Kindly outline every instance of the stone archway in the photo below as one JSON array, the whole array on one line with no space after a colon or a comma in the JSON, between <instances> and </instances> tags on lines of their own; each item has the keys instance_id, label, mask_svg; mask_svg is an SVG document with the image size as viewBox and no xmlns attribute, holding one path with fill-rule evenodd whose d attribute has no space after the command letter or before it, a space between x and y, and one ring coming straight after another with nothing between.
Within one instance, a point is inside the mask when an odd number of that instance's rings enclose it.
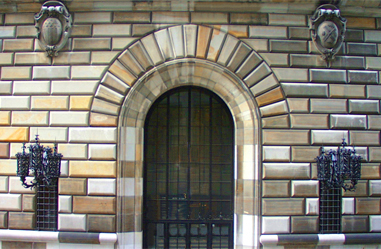
<instances>
[{"instance_id":1,"label":"stone archway","mask_svg":"<svg viewBox=\"0 0 381 249\"><path fill-rule=\"evenodd\" d=\"M208 27L192 25L181 25L158 31L145 37L129 46L112 64L97 89L91 110L90 124L96 127L100 123L119 127L118 160L117 219L118 243L121 248L132 244L138 247L142 245L142 179L143 130L145 117L151 105L160 95L173 88L188 85L194 85L206 88L217 94L226 103L232 114L235 126L235 218L235 245L255 248L259 247L260 225L260 189L261 171L260 160L261 156L260 135L261 117L277 119L278 115L289 113L283 92L277 79L265 61L248 45L229 34Z\"/></svg>"}]
</instances>

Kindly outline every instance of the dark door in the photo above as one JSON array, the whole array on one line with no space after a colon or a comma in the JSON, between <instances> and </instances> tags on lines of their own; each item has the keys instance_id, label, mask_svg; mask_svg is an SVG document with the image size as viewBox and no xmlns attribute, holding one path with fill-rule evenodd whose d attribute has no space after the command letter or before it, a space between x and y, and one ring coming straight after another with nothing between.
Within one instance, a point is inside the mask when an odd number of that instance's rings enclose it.
<instances>
[{"instance_id":1,"label":"dark door","mask_svg":"<svg viewBox=\"0 0 381 249\"><path fill-rule=\"evenodd\" d=\"M144 184L143 231L143 240L144 248L233 248L233 243L234 183L233 156L234 147L233 122L231 115L225 104L218 96L206 89L194 87L183 87L170 91L157 100L151 108L145 123Z\"/></svg>"}]
</instances>

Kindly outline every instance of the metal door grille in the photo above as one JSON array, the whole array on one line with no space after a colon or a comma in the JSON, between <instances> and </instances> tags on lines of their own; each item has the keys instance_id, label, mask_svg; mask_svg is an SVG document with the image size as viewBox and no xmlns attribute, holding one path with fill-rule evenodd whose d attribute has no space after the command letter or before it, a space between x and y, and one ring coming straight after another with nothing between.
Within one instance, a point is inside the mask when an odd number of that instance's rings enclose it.
<instances>
[{"instance_id":1,"label":"metal door grille","mask_svg":"<svg viewBox=\"0 0 381 249\"><path fill-rule=\"evenodd\" d=\"M58 204L58 186L57 188L58 179L54 185L48 186L40 185L37 190L37 198L36 219L37 229L47 231L53 231L57 230Z\"/></svg>"},{"instance_id":2,"label":"metal door grille","mask_svg":"<svg viewBox=\"0 0 381 249\"><path fill-rule=\"evenodd\" d=\"M231 115L223 101L216 95L205 89L193 87L184 87L170 91L156 101L150 110L145 123L144 184L144 216L143 220L144 238L144 248L226 248L231 248L233 235L232 229L234 208L233 159L233 123ZM218 232L218 226L223 226Z\"/></svg>"},{"instance_id":3,"label":"metal door grille","mask_svg":"<svg viewBox=\"0 0 381 249\"><path fill-rule=\"evenodd\" d=\"M331 233L341 233L341 188L337 187L336 188L326 189L323 182L320 182L320 196L319 201L320 199L319 208L320 208L319 215L319 232L324 234Z\"/></svg>"}]
</instances>

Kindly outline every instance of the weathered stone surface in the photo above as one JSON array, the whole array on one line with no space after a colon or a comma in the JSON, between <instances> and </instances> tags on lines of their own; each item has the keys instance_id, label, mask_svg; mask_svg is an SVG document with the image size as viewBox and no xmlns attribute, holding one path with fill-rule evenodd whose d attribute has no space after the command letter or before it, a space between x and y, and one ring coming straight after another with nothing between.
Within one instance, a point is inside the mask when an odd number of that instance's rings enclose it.
<instances>
[{"instance_id":1,"label":"weathered stone surface","mask_svg":"<svg viewBox=\"0 0 381 249\"><path fill-rule=\"evenodd\" d=\"M296 234L303 233L308 233L313 234L318 233L319 224L319 220L318 216L309 217L303 216L292 216L291 219L291 233L298 233Z\"/></svg>"},{"instance_id":2,"label":"weathered stone surface","mask_svg":"<svg viewBox=\"0 0 381 249\"><path fill-rule=\"evenodd\" d=\"M89 147L89 159L92 160L116 160L116 145L114 144L90 144Z\"/></svg>"},{"instance_id":3,"label":"weathered stone surface","mask_svg":"<svg viewBox=\"0 0 381 249\"><path fill-rule=\"evenodd\" d=\"M69 97L67 96L32 96L31 105L31 109L34 110L67 110L68 108L69 101Z\"/></svg>"},{"instance_id":4,"label":"weathered stone surface","mask_svg":"<svg viewBox=\"0 0 381 249\"><path fill-rule=\"evenodd\" d=\"M161 52L163 54L164 58L164 60L174 59L175 57L170 39L169 32L168 34L168 29L164 29L155 33L155 37ZM200 26L198 38L199 40L203 38L202 34L200 34L201 30L203 30ZM143 70L142 69L139 65L139 68L135 69L134 71L139 71L136 75L140 75L138 74L140 73L139 70ZM202 44L204 44L205 40ZM204 54L205 56L205 52L204 50ZM200 46L201 48L201 43ZM130 64L125 64L128 65Z\"/></svg>"},{"instance_id":5,"label":"weathered stone surface","mask_svg":"<svg viewBox=\"0 0 381 249\"><path fill-rule=\"evenodd\" d=\"M379 214L381 213L380 206L380 198L356 198L356 214Z\"/></svg>"},{"instance_id":6,"label":"weathered stone surface","mask_svg":"<svg viewBox=\"0 0 381 249\"><path fill-rule=\"evenodd\" d=\"M263 160L266 161L272 161L277 162L275 161L282 162L289 162L290 160L290 147L288 146L264 146L263 149Z\"/></svg>"},{"instance_id":7,"label":"weathered stone surface","mask_svg":"<svg viewBox=\"0 0 381 249\"><path fill-rule=\"evenodd\" d=\"M115 229L116 219L114 215L88 215L88 230L91 232L101 232L106 233L115 232Z\"/></svg>"},{"instance_id":8,"label":"weathered stone surface","mask_svg":"<svg viewBox=\"0 0 381 249\"><path fill-rule=\"evenodd\" d=\"M359 113L378 114L379 112L380 105L378 100L349 100L349 112L352 113Z\"/></svg>"},{"instance_id":9,"label":"weathered stone surface","mask_svg":"<svg viewBox=\"0 0 381 249\"><path fill-rule=\"evenodd\" d=\"M125 96L116 92L109 88L102 85L100 85L97 90L96 94L95 95L96 98L100 98L110 102L112 102L120 105L124 99Z\"/></svg>"},{"instance_id":10,"label":"weathered stone surface","mask_svg":"<svg viewBox=\"0 0 381 249\"><path fill-rule=\"evenodd\" d=\"M248 27L245 25L213 25L214 28L225 32L238 38L244 38L248 37Z\"/></svg>"},{"instance_id":11,"label":"weathered stone surface","mask_svg":"<svg viewBox=\"0 0 381 249\"><path fill-rule=\"evenodd\" d=\"M230 35L228 35L225 41L221 50L221 52L218 58L217 63L221 64L225 67L231 55L235 50L237 45L238 45L239 41L238 39Z\"/></svg>"},{"instance_id":12,"label":"weathered stone surface","mask_svg":"<svg viewBox=\"0 0 381 249\"><path fill-rule=\"evenodd\" d=\"M56 57L53 58L53 65L66 65L85 64L89 64L90 62L90 52L60 52L60 56Z\"/></svg>"},{"instance_id":13,"label":"weathered stone surface","mask_svg":"<svg viewBox=\"0 0 381 249\"><path fill-rule=\"evenodd\" d=\"M116 163L111 161L70 161L69 166L69 176L72 177L116 177Z\"/></svg>"},{"instance_id":14,"label":"weathered stone surface","mask_svg":"<svg viewBox=\"0 0 381 249\"><path fill-rule=\"evenodd\" d=\"M378 72L376 71L354 71L350 70L349 72L348 70L348 82L351 83L374 84L377 84L378 82Z\"/></svg>"},{"instance_id":15,"label":"weathered stone surface","mask_svg":"<svg viewBox=\"0 0 381 249\"><path fill-rule=\"evenodd\" d=\"M27 38L23 38L25 39L4 39L3 42L3 51L33 51L33 47L34 43L33 44L33 39Z\"/></svg>"},{"instance_id":16,"label":"weathered stone surface","mask_svg":"<svg viewBox=\"0 0 381 249\"><path fill-rule=\"evenodd\" d=\"M306 26L306 17L305 15L287 14L269 14L269 25L282 26Z\"/></svg>"},{"instance_id":17,"label":"weathered stone surface","mask_svg":"<svg viewBox=\"0 0 381 249\"><path fill-rule=\"evenodd\" d=\"M361 197L368 196L368 182L365 180L359 180L356 186L356 190L354 191L343 191L342 194L345 197ZM356 150L357 154L360 154L358 150ZM336 146L335 149L337 148Z\"/></svg>"},{"instance_id":18,"label":"weathered stone surface","mask_svg":"<svg viewBox=\"0 0 381 249\"><path fill-rule=\"evenodd\" d=\"M86 195L87 191L87 180L84 178L61 178L59 181L59 188L58 190L60 195Z\"/></svg>"},{"instance_id":19,"label":"weathered stone surface","mask_svg":"<svg viewBox=\"0 0 381 249\"><path fill-rule=\"evenodd\" d=\"M256 99L258 106L262 106L270 104L278 101L284 99L283 93L281 88L279 87L265 93L261 95L256 97Z\"/></svg>"},{"instance_id":20,"label":"weathered stone surface","mask_svg":"<svg viewBox=\"0 0 381 249\"><path fill-rule=\"evenodd\" d=\"M329 87L330 97L339 98L365 98L365 86L363 85L349 85L335 84L331 84Z\"/></svg>"},{"instance_id":21,"label":"weathered stone surface","mask_svg":"<svg viewBox=\"0 0 381 249\"><path fill-rule=\"evenodd\" d=\"M377 180L381 178L380 164L378 163L362 163L361 172L361 176L365 179L377 179Z\"/></svg>"},{"instance_id":22,"label":"weathered stone surface","mask_svg":"<svg viewBox=\"0 0 381 249\"><path fill-rule=\"evenodd\" d=\"M304 215L304 199L302 198L263 198L262 201L262 215Z\"/></svg>"},{"instance_id":23,"label":"weathered stone surface","mask_svg":"<svg viewBox=\"0 0 381 249\"><path fill-rule=\"evenodd\" d=\"M247 76L244 79L245 83L250 87L252 86L266 77L271 74L271 70L265 62L263 62L256 68Z\"/></svg>"},{"instance_id":24,"label":"weathered stone surface","mask_svg":"<svg viewBox=\"0 0 381 249\"><path fill-rule=\"evenodd\" d=\"M39 134L40 143L41 142L67 142L67 132L68 128L64 127L30 127L30 133L29 138L30 142L35 140L35 135Z\"/></svg>"},{"instance_id":25,"label":"weathered stone surface","mask_svg":"<svg viewBox=\"0 0 381 249\"><path fill-rule=\"evenodd\" d=\"M141 41L145 48L152 61L155 65L162 63L164 60L157 44L157 42L154 35L152 34L141 39Z\"/></svg>"},{"instance_id":26,"label":"weathered stone surface","mask_svg":"<svg viewBox=\"0 0 381 249\"><path fill-rule=\"evenodd\" d=\"M310 146L292 146L291 149L291 158L292 162L315 162L315 159L319 153L320 147Z\"/></svg>"},{"instance_id":27,"label":"weathered stone surface","mask_svg":"<svg viewBox=\"0 0 381 249\"><path fill-rule=\"evenodd\" d=\"M4 80L26 80L31 79L32 73L32 68L29 66L19 66L15 67L2 67L1 70L1 79Z\"/></svg>"},{"instance_id":28,"label":"weathered stone surface","mask_svg":"<svg viewBox=\"0 0 381 249\"><path fill-rule=\"evenodd\" d=\"M33 68L33 79L69 79L70 77L70 67L68 66L36 66L34 67Z\"/></svg>"},{"instance_id":29,"label":"weathered stone surface","mask_svg":"<svg viewBox=\"0 0 381 249\"><path fill-rule=\"evenodd\" d=\"M116 210L115 211L116 206L115 197L99 197L83 196L85 197L79 196L74 196L73 199L73 212L76 213L98 214L115 214Z\"/></svg>"},{"instance_id":30,"label":"weathered stone surface","mask_svg":"<svg viewBox=\"0 0 381 249\"><path fill-rule=\"evenodd\" d=\"M124 82L112 74L110 73L106 73L101 82L102 82L102 84L112 89L116 90L116 91L125 95L129 88L129 85L128 85ZM133 67L133 64L132 66L130 62L130 67ZM123 56L123 58L127 58L125 57ZM142 71L143 73L143 70Z\"/></svg>"},{"instance_id":31,"label":"weathered stone surface","mask_svg":"<svg viewBox=\"0 0 381 249\"><path fill-rule=\"evenodd\" d=\"M230 13L230 23L235 24L252 24L267 25L268 19L268 15L263 13Z\"/></svg>"},{"instance_id":32,"label":"weathered stone surface","mask_svg":"<svg viewBox=\"0 0 381 249\"><path fill-rule=\"evenodd\" d=\"M74 111L85 111L90 110L90 108L92 101L93 96L88 96L84 95L86 96L70 96L69 105L69 110Z\"/></svg>"},{"instance_id":33,"label":"weathered stone surface","mask_svg":"<svg viewBox=\"0 0 381 249\"><path fill-rule=\"evenodd\" d=\"M86 214L59 214L58 217L58 229L61 231L86 231Z\"/></svg>"},{"instance_id":34,"label":"weathered stone surface","mask_svg":"<svg viewBox=\"0 0 381 249\"><path fill-rule=\"evenodd\" d=\"M42 111L36 111L32 112L28 111L16 111L12 113L12 117L11 122L14 125L23 125L27 126L29 125L34 126L32 125L39 126L44 126L48 125L48 112Z\"/></svg>"},{"instance_id":35,"label":"weathered stone surface","mask_svg":"<svg viewBox=\"0 0 381 249\"><path fill-rule=\"evenodd\" d=\"M364 232L368 232L368 216L362 216L356 215L358 216L343 216L342 219L342 231L345 232L355 232L359 233Z\"/></svg>"},{"instance_id":36,"label":"weathered stone surface","mask_svg":"<svg viewBox=\"0 0 381 249\"><path fill-rule=\"evenodd\" d=\"M350 55L377 55L377 48L376 44L366 43L347 43L347 53Z\"/></svg>"},{"instance_id":37,"label":"weathered stone surface","mask_svg":"<svg viewBox=\"0 0 381 249\"><path fill-rule=\"evenodd\" d=\"M291 196L294 197L318 197L319 195L319 181L315 180L304 181L298 180L295 180L291 181Z\"/></svg>"},{"instance_id":38,"label":"weathered stone surface","mask_svg":"<svg viewBox=\"0 0 381 249\"><path fill-rule=\"evenodd\" d=\"M265 78L250 88L252 89L250 89L254 96L257 96L269 90L274 88L280 84L274 75L275 74L271 74Z\"/></svg>"},{"instance_id":39,"label":"weathered stone surface","mask_svg":"<svg viewBox=\"0 0 381 249\"><path fill-rule=\"evenodd\" d=\"M291 124L291 128L302 128L321 129L327 129L328 127L328 115L324 114L291 114L290 117Z\"/></svg>"},{"instance_id":40,"label":"weathered stone surface","mask_svg":"<svg viewBox=\"0 0 381 249\"><path fill-rule=\"evenodd\" d=\"M0 127L0 141L9 142L24 142L28 141L29 135L29 131L28 127ZM1 169L1 165L0 167Z\"/></svg>"},{"instance_id":41,"label":"weathered stone surface","mask_svg":"<svg viewBox=\"0 0 381 249\"><path fill-rule=\"evenodd\" d=\"M262 217L262 232L265 234L276 234L289 233L290 231L290 217L288 216L275 216L273 217Z\"/></svg>"},{"instance_id":42,"label":"weathered stone surface","mask_svg":"<svg viewBox=\"0 0 381 249\"><path fill-rule=\"evenodd\" d=\"M281 102L274 103L260 108L261 115L262 117L266 117L275 115L279 115L286 114L288 111L288 109L286 101L279 101Z\"/></svg>"},{"instance_id":43,"label":"weathered stone surface","mask_svg":"<svg viewBox=\"0 0 381 249\"><path fill-rule=\"evenodd\" d=\"M35 225L35 213L23 212L9 212L9 216L8 225L10 229L30 230L34 229Z\"/></svg>"},{"instance_id":44,"label":"weathered stone surface","mask_svg":"<svg viewBox=\"0 0 381 249\"><path fill-rule=\"evenodd\" d=\"M227 67L234 72L238 67L245 59L251 51L251 48L247 45L241 42L238 45L236 50L232 56L229 63L228 63ZM205 44L205 42L202 43Z\"/></svg>"},{"instance_id":45,"label":"weathered stone surface","mask_svg":"<svg viewBox=\"0 0 381 249\"><path fill-rule=\"evenodd\" d=\"M284 128L289 128L289 116L287 115L281 115L279 116L270 117L266 118L262 118L262 128L279 128L277 129Z\"/></svg>"},{"instance_id":46,"label":"weathered stone surface","mask_svg":"<svg viewBox=\"0 0 381 249\"><path fill-rule=\"evenodd\" d=\"M51 61L50 57L46 56L46 53L40 52L28 52L30 53L25 52L21 52L19 53L15 53L15 65L48 65L52 62ZM1 56L8 55L6 54L5 54Z\"/></svg>"},{"instance_id":47,"label":"weathered stone surface","mask_svg":"<svg viewBox=\"0 0 381 249\"><path fill-rule=\"evenodd\" d=\"M330 118L330 127L334 129L341 129L339 128L348 129L366 129L367 127L366 116L364 115L331 115Z\"/></svg>"},{"instance_id":48,"label":"weathered stone surface","mask_svg":"<svg viewBox=\"0 0 381 249\"><path fill-rule=\"evenodd\" d=\"M289 97L328 97L328 85L326 84L318 84L304 83L306 84L300 83L283 83L281 84L286 96Z\"/></svg>"},{"instance_id":49,"label":"weathered stone surface","mask_svg":"<svg viewBox=\"0 0 381 249\"><path fill-rule=\"evenodd\" d=\"M350 28L369 29L375 29L376 25L376 23L375 18L367 17L348 17L347 20L347 27Z\"/></svg>"},{"instance_id":50,"label":"weathered stone surface","mask_svg":"<svg viewBox=\"0 0 381 249\"><path fill-rule=\"evenodd\" d=\"M239 77L243 78L244 77L259 65L259 64L262 60L259 55L255 52L254 51L250 53L250 55L242 62L241 60L242 65L237 69L236 73Z\"/></svg>"},{"instance_id":51,"label":"weathered stone surface","mask_svg":"<svg viewBox=\"0 0 381 249\"><path fill-rule=\"evenodd\" d=\"M69 141L72 142L84 142L103 143L115 143L117 140L117 130L114 128L76 128L72 127L74 128L69 128Z\"/></svg>"},{"instance_id":52,"label":"weathered stone surface","mask_svg":"<svg viewBox=\"0 0 381 249\"><path fill-rule=\"evenodd\" d=\"M309 163L263 163L263 179L283 179L287 180L292 179L310 179L310 172L311 172Z\"/></svg>"},{"instance_id":53,"label":"weathered stone surface","mask_svg":"<svg viewBox=\"0 0 381 249\"><path fill-rule=\"evenodd\" d=\"M309 131L305 130L263 130L263 142L264 144L273 145L303 145L308 144Z\"/></svg>"},{"instance_id":54,"label":"weathered stone surface","mask_svg":"<svg viewBox=\"0 0 381 249\"><path fill-rule=\"evenodd\" d=\"M131 45L129 49L136 59L145 70L146 70L153 66L153 62L151 60L149 56L145 50L141 42L137 42L132 45Z\"/></svg>"},{"instance_id":55,"label":"weathered stone surface","mask_svg":"<svg viewBox=\"0 0 381 249\"><path fill-rule=\"evenodd\" d=\"M87 193L89 195L115 195L116 193L116 180L114 179L94 179L90 178L89 180L88 178Z\"/></svg>"},{"instance_id":56,"label":"weathered stone surface","mask_svg":"<svg viewBox=\"0 0 381 249\"><path fill-rule=\"evenodd\" d=\"M310 104L311 112L314 113L346 113L347 111L347 100L343 99L312 99L310 100Z\"/></svg>"},{"instance_id":57,"label":"weathered stone surface","mask_svg":"<svg viewBox=\"0 0 381 249\"><path fill-rule=\"evenodd\" d=\"M287 98L289 108L291 113L307 113L309 112L309 108L310 102L309 104L309 99L303 98Z\"/></svg>"},{"instance_id":58,"label":"weathered stone surface","mask_svg":"<svg viewBox=\"0 0 381 249\"><path fill-rule=\"evenodd\" d=\"M120 105L114 104L110 102L95 98L92 105L92 109L91 110L95 112L99 112L105 114L115 115L115 116L119 114Z\"/></svg>"},{"instance_id":59,"label":"weathered stone surface","mask_svg":"<svg viewBox=\"0 0 381 249\"><path fill-rule=\"evenodd\" d=\"M92 112L90 115L90 125L93 126L117 126L118 118L117 116L108 115L96 113Z\"/></svg>"},{"instance_id":60,"label":"weathered stone surface","mask_svg":"<svg viewBox=\"0 0 381 249\"><path fill-rule=\"evenodd\" d=\"M211 34L209 49L207 55L207 59L209 60L216 61L219 54L226 35L225 33L220 31L216 29L213 29L212 36Z\"/></svg>"},{"instance_id":61,"label":"weathered stone surface","mask_svg":"<svg viewBox=\"0 0 381 249\"><path fill-rule=\"evenodd\" d=\"M322 144L325 145L333 144L334 145L341 144L343 137L347 142L348 140L348 132L346 131L323 130L322 130L312 130L311 133L311 143L314 145Z\"/></svg>"},{"instance_id":62,"label":"weathered stone surface","mask_svg":"<svg viewBox=\"0 0 381 249\"><path fill-rule=\"evenodd\" d=\"M265 180L264 182L263 180L262 191L262 196L265 197L290 197L290 181L284 180Z\"/></svg>"}]
</instances>

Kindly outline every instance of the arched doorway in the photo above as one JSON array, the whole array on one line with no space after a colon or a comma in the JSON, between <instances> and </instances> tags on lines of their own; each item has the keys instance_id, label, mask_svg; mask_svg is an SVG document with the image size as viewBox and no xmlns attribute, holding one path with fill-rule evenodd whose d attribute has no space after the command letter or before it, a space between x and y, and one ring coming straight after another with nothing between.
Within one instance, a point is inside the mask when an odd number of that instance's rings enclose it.
<instances>
[{"instance_id":1,"label":"arched doorway","mask_svg":"<svg viewBox=\"0 0 381 249\"><path fill-rule=\"evenodd\" d=\"M146 118L144 129L144 167L143 248L233 248L234 180L234 125L232 116L225 103L215 94L205 88L187 86L173 89L158 98L152 106Z\"/></svg>"}]
</instances>

